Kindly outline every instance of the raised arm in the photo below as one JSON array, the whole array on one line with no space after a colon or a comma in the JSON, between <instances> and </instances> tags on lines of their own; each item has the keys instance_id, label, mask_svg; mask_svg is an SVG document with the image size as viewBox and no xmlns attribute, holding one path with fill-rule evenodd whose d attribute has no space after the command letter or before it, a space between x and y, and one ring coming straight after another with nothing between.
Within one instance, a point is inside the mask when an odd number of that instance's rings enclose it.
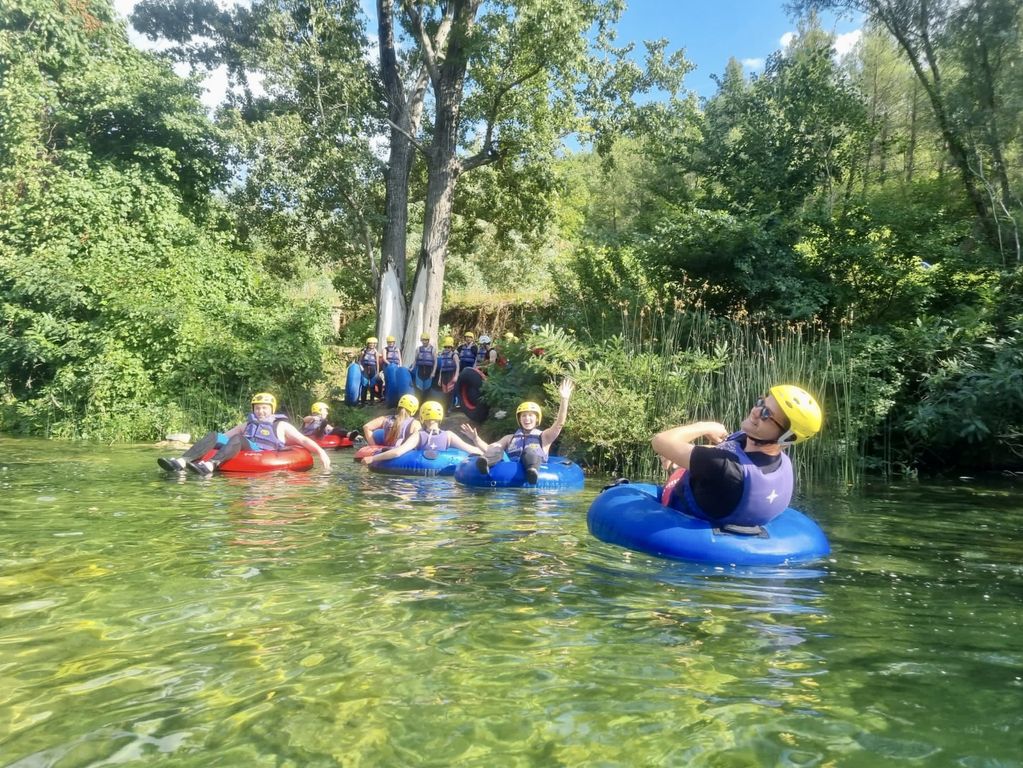
<instances>
[{"instance_id":1,"label":"raised arm","mask_svg":"<svg viewBox=\"0 0 1023 768\"><path fill-rule=\"evenodd\" d=\"M663 458L668 460L681 467L689 468L695 440L706 437L711 444L715 445L723 441L729 434L726 428L721 423L705 421L684 425L663 431L655 436L651 442L654 451Z\"/></svg>"},{"instance_id":2,"label":"raised arm","mask_svg":"<svg viewBox=\"0 0 1023 768\"><path fill-rule=\"evenodd\" d=\"M475 445L471 444L460 438L457 434L452 431L449 431L450 444L455 447L474 455L482 455L486 445L484 444L483 448L479 447L478 443Z\"/></svg>"},{"instance_id":3,"label":"raised arm","mask_svg":"<svg viewBox=\"0 0 1023 768\"><path fill-rule=\"evenodd\" d=\"M574 388L574 381L569 377L565 377L559 386L560 403L558 412L552 425L542 432L541 439L544 450L547 450L553 444L560 434L567 420L567 414L569 401Z\"/></svg>"}]
</instances>

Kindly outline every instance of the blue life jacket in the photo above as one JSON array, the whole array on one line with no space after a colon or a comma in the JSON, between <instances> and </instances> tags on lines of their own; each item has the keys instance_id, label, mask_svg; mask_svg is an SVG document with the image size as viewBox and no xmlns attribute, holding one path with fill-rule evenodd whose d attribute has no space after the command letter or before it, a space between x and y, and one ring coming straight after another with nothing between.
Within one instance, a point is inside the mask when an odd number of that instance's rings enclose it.
<instances>
[{"instance_id":1,"label":"blue life jacket","mask_svg":"<svg viewBox=\"0 0 1023 768\"><path fill-rule=\"evenodd\" d=\"M789 506L794 488L794 479L791 461L784 452L780 454L781 465L774 471L766 474L750 459L741 446L742 432L735 432L715 448L731 451L737 456L743 473L743 492L740 500L733 512L722 518L715 518L706 514L697 503L690 484L691 472L686 472L681 481L682 491L689 511L696 516L714 523L719 526L731 525L750 526L764 525L780 514Z\"/></svg>"},{"instance_id":2,"label":"blue life jacket","mask_svg":"<svg viewBox=\"0 0 1023 768\"><path fill-rule=\"evenodd\" d=\"M435 352L432 345L427 344L419 346L417 353L415 364L417 368L421 370L425 369L427 376L431 372L435 362Z\"/></svg>"},{"instance_id":3,"label":"blue life jacket","mask_svg":"<svg viewBox=\"0 0 1023 768\"><path fill-rule=\"evenodd\" d=\"M360 362L364 375L368 378L373 378L377 374L379 362L378 351L367 347L363 350Z\"/></svg>"},{"instance_id":4,"label":"blue life jacket","mask_svg":"<svg viewBox=\"0 0 1023 768\"><path fill-rule=\"evenodd\" d=\"M385 348L386 360L389 363L393 363L397 364L399 362L400 356L399 350L397 349L396 345L389 345Z\"/></svg>"},{"instance_id":5,"label":"blue life jacket","mask_svg":"<svg viewBox=\"0 0 1023 768\"><path fill-rule=\"evenodd\" d=\"M254 414L249 413L243 435L250 443L254 450L282 450L286 444L278 438L276 430L276 423L282 420L288 420L284 414L274 414L266 421L259 421Z\"/></svg>"},{"instance_id":6,"label":"blue life jacket","mask_svg":"<svg viewBox=\"0 0 1023 768\"><path fill-rule=\"evenodd\" d=\"M513 460L518 460L529 445L536 445L541 451L546 462L548 457L547 452L542 450L542 430L535 428L528 433L524 432L520 427L513 435L506 450L508 457Z\"/></svg>"},{"instance_id":7,"label":"blue life jacket","mask_svg":"<svg viewBox=\"0 0 1023 768\"><path fill-rule=\"evenodd\" d=\"M438 355L438 371L444 373L450 373L456 370L456 358L454 350L445 349Z\"/></svg>"},{"instance_id":8,"label":"blue life jacket","mask_svg":"<svg viewBox=\"0 0 1023 768\"><path fill-rule=\"evenodd\" d=\"M490 361L490 351L491 347L485 346L480 346L477 352L476 363L477 367L489 365Z\"/></svg>"},{"instance_id":9,"label":"blue life jacket","mask_svg":"<svg viewBox=\"0 0 1023 768\"><path fill-rule=\"evenodd\" d=\"M461 368L470 368L475 366L477 355L477 346L474 344L464 344L458 347L458 352Z\"/></svg>"}]
</instances>

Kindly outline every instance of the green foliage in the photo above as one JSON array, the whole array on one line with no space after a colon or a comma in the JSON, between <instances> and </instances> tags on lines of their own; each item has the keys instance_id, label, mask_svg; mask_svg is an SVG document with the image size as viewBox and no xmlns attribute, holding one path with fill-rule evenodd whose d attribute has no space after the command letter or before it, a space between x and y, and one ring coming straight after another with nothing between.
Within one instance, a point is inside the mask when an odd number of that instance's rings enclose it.
<instances>
[{"instance_id":1,"label":"green foliage","mask_svg":"<svg viewBox=\"0 0 1023 768\"><path fill-rule=\"evenodd\" d=\"M132 49L107 3L55 5L40 1L23 3L0 25L0 54L6 63L0 82L0 126L16 126L0 134L0 378L5 393L0 426L15 431L108 439L146 439L159 436L172 421L222 414L216 407L188 416L183 403L238 397L238 392L283 382L310 382L319 376L320 344L326 333L326 308L305 301L282 301L282 288L221 232L222 212L210 196L210 186L223 176L223 167L212 151L217 135L189 87L164 65Z\"/></svg>"}]
</instances>

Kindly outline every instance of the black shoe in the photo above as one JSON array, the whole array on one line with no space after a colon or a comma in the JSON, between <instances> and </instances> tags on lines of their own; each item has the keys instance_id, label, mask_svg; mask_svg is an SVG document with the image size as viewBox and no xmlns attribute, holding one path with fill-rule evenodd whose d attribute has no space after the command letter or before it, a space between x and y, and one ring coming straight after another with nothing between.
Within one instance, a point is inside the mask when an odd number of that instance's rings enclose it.
<instances>
[{"instance_id":1,"label":"black shoe","mask_svg":"<svg viewBox=\"0 0 1023 768\"><path fill-rule=\"evenodd\" d=\"M347 437L351 440L354 441L361 435L361 431L357 429L353 429L347 433Z\"/></svg>"},{"instance_id":2,"label":"black shoe","mask_svg":"<svg viewBox=\"0 0 1023 768\"><path fill-rule=\"evenodd\" d=\"M538 471L536 467L531 466L526 468L525 473L526 480L528 484L535 485L538 483L539 477Z\"/></svg>"},{"instance_id":3,"label":"black shoe","mask_svg":"<svg viewBox=\"0 0 1023 768\"><path fill-rule=\"evenodd\" d=\"M159 467L169 472L176 471L182 471L185 469L185 465L184 461L178 458L171 458L159 457L157 460Z\"/></svg>"},{"instance_id":4,"label":"black shoe","mask_svg":"<svg viewBox=\"0 0 1023 768\"><path fill-rule=\"evenodd\" d=\"M200 475L205 476L211 475L216 467L211 462L207 461L189 461L186 466L189 470Z\"/></svg>"},{"instance_id":5,"label":"black shoe","mask_svg":"<svg viewBox=\"0 0 1023 768\"><path fill-rule=\"evenodd\" d=\"M489 476L489 466L486 457L480 455L476 460L475 464L478 472L484 476Z\"/></svg>"}]
</instances>

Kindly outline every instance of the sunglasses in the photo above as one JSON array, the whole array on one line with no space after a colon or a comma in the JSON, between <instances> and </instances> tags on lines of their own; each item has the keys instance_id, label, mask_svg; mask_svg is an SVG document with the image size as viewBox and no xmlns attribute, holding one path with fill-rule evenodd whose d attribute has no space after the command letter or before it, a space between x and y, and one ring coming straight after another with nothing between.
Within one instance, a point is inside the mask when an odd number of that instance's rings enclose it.
<instances>
[{"instance_id":1,"label":"sunglasses","mask_svg":"<svg viewBox=\"0 0 1023 768\"><path fill-rule=\"evenodd\" d=\"M787 427L783 426L777 419L775 419L772 411L766 404L766 395L758 398L754 406L759 409L758 414L760 420L768 420L776 424L781 429L783 433L787 431Z\"/></svg>"}]
</instances>

